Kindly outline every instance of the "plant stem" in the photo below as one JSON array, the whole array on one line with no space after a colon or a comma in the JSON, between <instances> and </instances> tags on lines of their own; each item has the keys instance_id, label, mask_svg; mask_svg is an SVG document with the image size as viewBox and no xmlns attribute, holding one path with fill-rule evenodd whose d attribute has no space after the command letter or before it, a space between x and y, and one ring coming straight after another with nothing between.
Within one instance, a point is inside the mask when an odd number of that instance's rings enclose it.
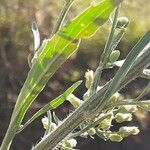
<instances>
[{"instance_id":1,"label":"plant stem","mask_svg":"<svg viewBox=\"0 0 150 150\"><path fill-rule=\"evenodd\" d=\"M150 103L150 101L148 100L135 101L137 100L135 99L125 99L127 100L120 101L110 104L108 104L105 108L105 110L108 110L114 107L117 107L125 105L149 105Z\"/></svg>"},{"instance_id":2,"label":"plant stem","mask_svg":"<svg viewBox=\"0 0 150 150\"><path fill-rule=\"evenodd\" d=\"M16 132L18 128L16 125L16 127L14 126L15 122L14 124L15 120L14 122L12 118L12 121L10 123L4 138L2 144L0 148L0 150L9 150L10 148L10 144L11 146L12 141L16 134Z\"/></svg>"},{"instance_id":3,"label":"plant stem","mask_svg":"<svg viewBox=\"0 0 150 150\"><path fill-rule=\"evenodd\" d=\"M111 52L112 47L111 46L111 42L112 42L116 27L117 23L117 19L119 14L119 7L117 7L115 13L114 17L113 22L110 33L107 40L105 47L100 59L99 65L95 72L94 76L94 80L92 85L91 88L91 93L97 92L96 91L97 87L100 81L101 76L102 72L102 71L107 63L109 56Z\"/></svg>"},{"instance_id":4,"label":"plant stem","mask_svg":"<svg viewBox=\"0 0 150 150\"><path fill-rule=\"evenodd\" d=\"M53 148L65 137L74 129L85 119L81 109L77 109L74 113L69 116L65 121L52 132L45 137L34 147L33 148L32 150L48 150Z\"/></svg>"},{"instance_id":5,"label":"plant stem","mask_svg":"<svg viewBox=\"0 0 150 150\"><path fill-rule=\"evenodd\" d=\"M45 137L49 132L50 134L51 129L52 117L50 109L48 112L47 110L48 123L48 127L45 132L45 136L44 134Z\"/></svg>"}]
</instances>

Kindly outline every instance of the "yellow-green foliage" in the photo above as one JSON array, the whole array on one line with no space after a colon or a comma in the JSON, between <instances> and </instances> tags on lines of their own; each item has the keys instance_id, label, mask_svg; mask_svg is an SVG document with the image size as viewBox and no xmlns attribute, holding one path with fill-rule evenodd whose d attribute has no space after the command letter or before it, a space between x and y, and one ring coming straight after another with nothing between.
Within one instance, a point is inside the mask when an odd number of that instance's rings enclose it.
<instances>
[{"instance_id":1,"label":"yellow-green foliage","mask_svg":"<svg viewBox=\"0 0 150 150\"><path fill-rule=\"evenodd\" d=\"M47 31L51 31L54 23L65 0L61 0L55 1L56 0L48 1L50 0L38 1L34 0L32 1L28 0L24 2L12 0L11 2L7 3L1 3L0 10L0 32L2 32L3 31L5 27L10 28L10 34L12 42L16 43L17 41L18 48L22 48L20 46L20 45L24 47L22 49L26 50L29 49L31 50L33 46L32 45L33 43L31 39L32 38L32 34L30 30L31 22L35 20L36 20L39 26L42 33L47 35ZM126 1L123 6L122 15L123 15L127 16L130 20L130 24L127 32L121 44L125 46L124 51L128 46L129 44L136 41L138 37L140 37L146 29L148 29L150 22L148 21L150 16L149 9L150 11L150 3L148 3L148 0L129 0L131 1L127 0ZM94 45L95 49L95 50L104 45L104 43L106 36L107 28L107 24L102 31L94 37L93 38L93 42L89 44L85 48L85 44L83 49L86 49L85 53L90 51L90 45ZM87 0L85 4L85 0L77 0L71 10L71 11L67 17L68 18L70 18L74 16L79 12L92 3L93 4L101 0ZM146 1L147 5L145 6ZM90 42L86 42L86 44L88 43ZM128 34L131 33L133 34ZM31 46L26 46L29 45Z\"/></svg>"}]
</instances>

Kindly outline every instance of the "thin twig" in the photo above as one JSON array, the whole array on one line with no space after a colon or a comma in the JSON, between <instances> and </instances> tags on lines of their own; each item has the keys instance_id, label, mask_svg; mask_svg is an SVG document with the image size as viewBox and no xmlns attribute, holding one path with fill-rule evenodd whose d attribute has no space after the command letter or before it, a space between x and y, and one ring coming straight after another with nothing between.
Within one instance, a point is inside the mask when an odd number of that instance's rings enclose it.
<instances>
[{"instance_id":1,"label":"thin twig","mask_svg":"<svg viewBox=\"0 0 150 150\"><path fill-rule=\"evenodd\" d=\"M108 110L114 107L117 107L125 105L140 105L138 106L143 105L150 105L150 101L148 100L143 100L137 101L134 99L128 99L121 101L117 101L117 102L106 105L107 106L103 109Z\"/></svg>"},{"instance_id":2,"label":"thin twig","mask_svg":"<svg viewBox=\"0 0 150 150\"><path fill-rule=\"evenodd\" d=\"M107 114L103 114L105 115L101 117L97 120L87 126L79 131L75 133L70 135L69 138L74 138L79 136L83 133L87 131L91 128L94 127L104 120L106 118L112 114L109 113Z\"/></svg>"},{"instance_id":3,"label":"thin twig","mask_svg":"<svg viewBox=\"0 0 150 150\"><path fill-rule=\"evenodd\" d=\"M108 60L108 58L111 52L111 42L112 42L116 27L117 23L117 19L119 14L119 7L117 8L116 9L113 22L112 27L110 33L108 37L108 39L106 43L105 47L100 59L99 65L95 72L94 76L94 80L92 85L91 88L91 93L97 92L96 91L97 87L100 81L101 76L102 72L102 71L106 65Z\"/></svg>"}]
</instances>

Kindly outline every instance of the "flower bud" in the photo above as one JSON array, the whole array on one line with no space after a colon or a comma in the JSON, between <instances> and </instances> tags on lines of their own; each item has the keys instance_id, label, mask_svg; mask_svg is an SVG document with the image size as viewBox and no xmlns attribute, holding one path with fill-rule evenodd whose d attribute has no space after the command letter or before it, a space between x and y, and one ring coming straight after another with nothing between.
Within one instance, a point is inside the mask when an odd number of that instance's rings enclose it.
<instances>
[{"instance_id":1,"label":"flower bud","mask_svg":"<svg viewBox=\"0 0 150 150\"><path fill-rule=\"evenodd\" d=\"M94 128L90 128L87 132L89 136L91 136L96 134L96 130Z\"/></svg>"},{"instance_id":2,"label":"flower bud","mask_svg":"<svg viewBox=\"0 0 150 150\"><path fill-rule=\"evenodd\" d=\"M96 135L103 139L105 141L107 141L109 139L110 135L111 134L113 133L109 130L104 132L102 130L98 129L96 131Z\"/></svg>"},{"instance_id":3,"label":"flower bud","mask_svg":"<svg viewBox=\"0 0 150 150\"><path fill-rule=\"evenodd\" d=\"M110 55L109 59L111 63L113 63L118 60L118 59L120 55L120 51L118 50L113 50Z\"/></svg>"},{"instance_id":4,"label":"flower bud","mask_svg":"<svg viewBox=\"0 0 150 150\"><path fill-rule=\"evenodd\" d=\"M137 128L139 127L132 126L134 127L130 127L124 126L126 127L122 127L120 128L118 133L123 137L126 137L130 135L136 135L141 131Z\"/></svg>"},{"instance_id":5,"label":"flower bud","mask_svg":"<svg viewBox=\"0 0 150 150\"><path fill-rule=\"evenodd\" d=\"M54 123L51 123L50 125L51 131L55 130L57 127L58 126Z\"/></svg>"},{"instance_id":6,"label":"flower bud","mask_svg":"<svg viewBox=\"0 0 150 150\"><path fill-rule=\"evenodd\" d=\"M109 139L114 142L121 142L123 139L120 135L116 133L112 133L112 135L111 133Z\"/></svg>"},{"instance_id":7,"label":"flower bud","mask_svg":"<svg viewBox=\"0 0 150 150\"><path fill-rule=\"evenodd\" d=\"M85 85L88 90L93 82L94 74L95 73L91 70L88 70L85 74L85 75L86 80Z\"/></svg>"},{"instance_id":8,"label":"flower bud","mask_svg":"<svg viewBox=\"0 0 150 150\"><path fill-rule=\"evenodd\" d=\"M78 98L72 94L68 94L70 95L65 99L67 100L75 107L73 108L78 108L82 103L83 101Z\"/></svg>"},{"instance_id":9,"label":"flower bud","mask_svg":"<svg viewBox=\"0 0 150 150\"><path fill-rule=\"evenodd\" d=\"M127 17L120 17L119 19L118 17L117 24L116 28L126 28L129 23L129 21Z\"/></svg>"},{"instance_id":10,"label":"flower bud","mask_svg":"<svg viewBox=\"0 0 150 150\"><path fill-rule=\"evenodd\" d=\"M44 129L47 129L49 124L49 123L48 119L45 115L43 119L42 117L42 121L41 119Z\"/></svg>"},{"instance_id":11,"label":"flower bud","mask_svg":"<svg viewBox=\"0 0 150 150\"><path fill-rule=\"evenodd\" d=\"M113 119L113 113L111 114L107 116L109 117L105 118L102 122L101 121L98 127L100 129L107 130L111 127L111 123Z\"/></svg>"},{"instance_id":12,"label":"flower bud","mask_svg":"<svg viewBox=\"0 0 150 150\"><path fill-rule=\"evenodd\" d=\"M117 113L115 116L115 118L116 122L121 123L125 121L131 121L132 119L132 114L128 113Z\"/></svg>"},{"instance_id":13,"label":"flower bud","mask_svg":"<svg viewBox=\"0 0 150 150\"><path fill-rule=\"evenodd\" d=\"M136 105L125 105L120 107L122 112L128 112L133 113L137 111L138 109Z\"/></svg>"},{"instance_id":14,"label":"flower bud","mask_svg":"<svg viewBox=\"0 0 150 150\"><path fill-rule=\"evenodd\" d=\"M77 145L77 141L74 139L70 139L65 141L65 146L69 148L72 148L76 146Z\"/></svg>"},{"instance_id":15,"label":"flower bud","mask_svg":"<svg viewBox=\"0 0 150 150\"><path fill-rule=\"evenodd\" d=\"M117 101L120 96L121 95L117 92L114 94L113 94L109 100L109 102L113 102L112 103Z\"/></svg>"}]
</instances>

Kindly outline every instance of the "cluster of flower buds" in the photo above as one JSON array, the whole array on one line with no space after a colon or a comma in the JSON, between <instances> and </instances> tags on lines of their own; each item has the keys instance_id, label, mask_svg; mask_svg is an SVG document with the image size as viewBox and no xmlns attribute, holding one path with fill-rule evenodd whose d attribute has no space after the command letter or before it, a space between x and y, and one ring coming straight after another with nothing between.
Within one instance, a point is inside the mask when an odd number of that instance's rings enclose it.
<instances>
[{"instance_id":1,"label":"cluster of flower buds","mask_svg":"<svg viewBox=\"0 0 150 150\"><path fill-rule=\"evenodd\" d=\"M132 119L132 114L138 110L136 105L121 105L123 106L114 107L103 111L101 114L97 115L93 118L85 121L81 124L80 123L79 127L81 131L83 130L82 134L80 134L81 137L85 137L90 136L92 139L94 135L96 135L105 140L109 140L114 142L118 142L122 141L125 137L132 135L136 135L140 132L139 128L134 126L130 127L125 126L121 127L118 131L111 131L113 125L112 124L113 120L117 122L117 123L121 123L127 121L131 121ZM77 109L90 95L90 90L91 86L93 83L94 76L94 72L92 70L88 70L85 74L86 82L85 80L85 85L87 89L86 93L83 96L83 100L80 99L71 93L66 99L66 100L70 102L75 109ZM73 138L69 139L65 139L60 142L55 149L56 150L70 150L74 148L78 142ZM123 100L123 96L120 93L116 92L111 97L108 101L107 104L112 104L117 102ZM57 114L53 114L53 116L55 123L51 121L50 129L51 131L50 132L57 128L57 125L61 122L56 115ZM110 62L113 62L117 60L119 56L119 52L114 50L110 56ZM45 117L41 119L43 124L44 129L47 129L49 126L49 121L47 117ZM98 91L103 87L98 86L96 91ZM92 124L96 122L98 124Z\"/></svg>"},{"instance_id":2,"label":"cluster of flower buds","mask_svg":"<svg viewBox=\"0 0 150 150\"><path fill-rule=\"evenodd\" d=\"M141 131L137 128L139 127L132 126L128 127L129 126L125 126L123 127L122 127L118 130L120 131L115 132L108 130L107 131L101 130L100 129L96 130L96 133L98 136L106 141L109 140L113 142L120 142L124 139L123 138L127 137L131 135L136 135Z\"/></svg>"},{"instance_id":3,"label":"cluster of flower buds","mask_svg":"<svg viewBox=\"0 0 150 150\"><path fill-rule=\"evenodd\" d=\"M121 106L117 108L112 108L114 109L110 110L109 111L111 115L107 115L109 116L104 119L104 120L99 123L99 125L96 130L97 131L96 134L100 137L105 140L110 140L114 142L119 142L123 140L123 138L124 138L131 135L137 135L140 131L137 126L136 128L135 126L129 127L125 126L120 128L119 131L115 132L110 130L112 125L112 120L114 120L118 123L121 123L127 121L131 121L132 119L132 114L137 111L137 106L135 105L124 105L126 106Z\"/></svg>"},{"instance_id":4,"label":"cluster of flower buds","mask_svg":"<svg viewBox=\"0 0 150 150\"><path fill-rule=\"evenodd\" d=\"M132 114L137 111L137 106L135 105L122 105L124 106L115 107L111 109L106 112L104 112L92 119L84 122L85 123L80 124L80 128L81 130L85 128L89 125L96 121L107 113L108 115L100 122L97 125L90 128L85 132L81 134L82 137L86 137L89 136L93 138L94 135L96 134L100 137L105 140L109 140L117 142L120 142L123 138L128 136L130 135L134 135L138 134L139 130L137 127L122 127L116 132L112 132L111 129L112 125L112 121L114 120L118 123L121 123L127 121L131 121L132 119ZM90 88L93 82L94 77L94 73L92 70L88 70L85 74L86 82L85 80L85 85L87 89L87 92L84 94L83 99L83 100L81 100L72 94L70 94L67 98L68 101L72 104L75 109L78 108L83 102L84 99L85 101L90 95ZM116 92L116 93L112 95L108 102L109 103L111 104L121 100L123 99L123 97L120 93ZM114 55L115 50L111 56L116 58L116 59L112 59L112 61L116 61L117 58L118 57L115 56ZM97 91L101 89L103 87L99 87L98 86Z\"/></svg>"},{"instance_id":5,"label":"cluster of flower buds","mask_svg":"<svg viewBox=\"0 0 150 150\"><path fill-rule=\"evenodd\" d=\"M132 114L138 110L136 105L127 105L125 106L121 106L117 109L116 113L117 112L115 115L115 121L119 123L121 123L125 121L131 121L132 119Z\"/></svg>"},{"instance_id":6,"label":"cluster of flower buds","mask_svg":"<svg viewBox=\"0 0 150 150\"><path fill-rule=\"evenodd\" d=\"M77 142L76 140L72 138L73 139L66 139L62 141L56 146L55 150L72 150L75 146L76 148Z\"/></svg>"},{"instance_id":7,"label":"cluster of flower buds","mask_svg":"<svg viewBox=\"0 0 150 150\"><path fill-rule=\"evenodd\" d=\"M131 121L132 119L132 114L138 110L136 105L123 105L125 106L121 106L117 108L114 108L110 111L112 111L114 116L113 119L114 120L118 123L121 123L127 121ZM111 139L109 140L113 141L120 142L122 139L126 137L131 135L135 135L139 133L139 129L138 128L133 126L134 127L128 127L124 126L126 127L121 127L118 132L111 132L110 129L108 133L108 130L105 130L104 134L105 136L105 140ZM100 130L102 130L101 128ZM109 124L110 126L110 123ZM104 129L103 130L104 132Z\"/></svg>"},{"instance_id":8,"label":"cluster of flower buds","mask_svg":"<svg viewBox=\"0 0 150 150\"><path fill-rule=\"evenodd\" d=\"M131 135L135 135L139 133L139 129L136 127L135 126L131 127L122 127L118 130L120 131L111 131L112 123L113 119L114 120L118 123L121 123L127 121L131 121L132 119L132 114L138 110L136 105L122 105L124 106L115 107L102 113L98 116L97 116L91 121L83 122L85 123L80 126L81 128L81 130L87 126L91 123L97 120L102 117L107 113L109 114L97 125L93 127L92 127L87 131L82 134L82 136L88 136L93 137L95 134L105 140L110 140L114 142L119 142L123 140L123 138L124 138ZM90 93L90 91L89 93L90 87L93 81L93 71L88 71L85 76L86 80L86 84L89 86L86 86L88 90L87 91L84 95L83 99L86 100ZM117 92L113 94L109 100L108 103L111 104L115 103L115 102L123 100L123 96L119 93ZM109 56L114 58L110 58L111 62L115 61L117 60L119 56L119 52L117 51L113 51L113 53ZM103 87L98 87L97 90L99 90ZM91 80L88 79L90 78Z\"/></svg>"}]
</instances>

